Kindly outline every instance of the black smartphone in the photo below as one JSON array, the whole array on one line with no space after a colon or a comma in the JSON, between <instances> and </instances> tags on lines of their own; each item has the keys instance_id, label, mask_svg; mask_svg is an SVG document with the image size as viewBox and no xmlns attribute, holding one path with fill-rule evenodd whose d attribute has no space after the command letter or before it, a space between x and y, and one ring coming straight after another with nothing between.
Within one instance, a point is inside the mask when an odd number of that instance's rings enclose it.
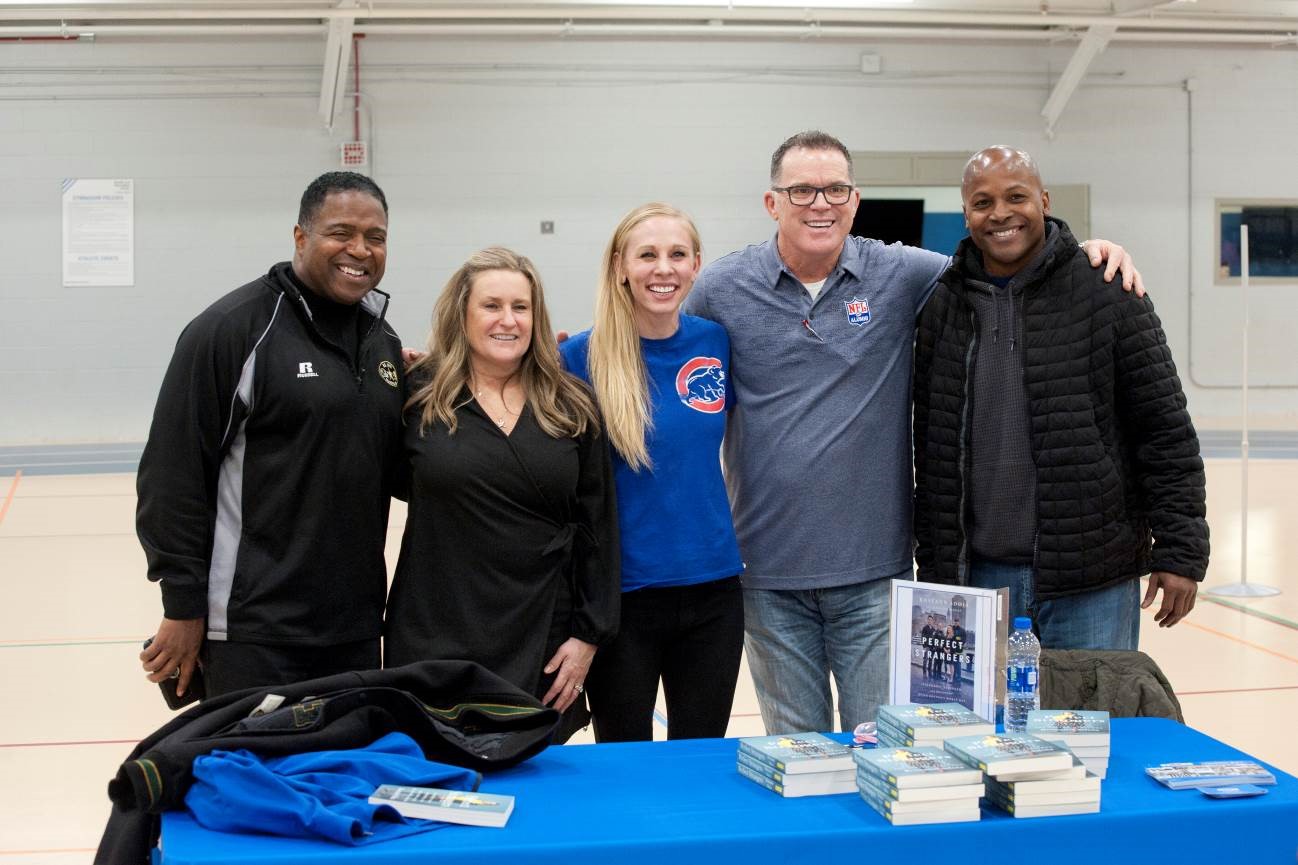
<instances>
[{"instance_id":1,"label":"black smartphone","mask_svg":"<svg viewBox=\"0 0 1298 865\"><path fill-rule=\"evenodd\" d=\"M173 710L177 710L205 698L205 684L201 666L196 666L190 680L188 688L183 696L177 696L178 678L168 678L158 683L164 699L168 707ZM147 649L152 643L154 639L151 635L143 644L143 648Z\"/></svg>"}]
</instances>

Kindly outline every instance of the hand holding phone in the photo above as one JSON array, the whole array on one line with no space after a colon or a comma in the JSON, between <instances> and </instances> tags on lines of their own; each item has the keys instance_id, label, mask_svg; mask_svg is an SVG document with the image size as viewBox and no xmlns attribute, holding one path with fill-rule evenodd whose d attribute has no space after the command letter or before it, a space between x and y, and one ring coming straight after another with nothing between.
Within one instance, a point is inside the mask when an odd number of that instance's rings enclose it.
<instances>
[{"instance_id":1,"label":"hand holding phone","mask_svg":"<svg viewBox=\"0 0 1298 865\"><path fill-rule=\"evenodd\" d=\"M176 710L205 698L205 685L201 665L195 664L187 689L183 695L178 695L177 691L180 679L180 670L178 666L174 671L171 676L158 683L164 699L169 708ZM143 649L148 649L152 644L155 638L151 636L143 644Z\"/></svg>"}]
</instances>

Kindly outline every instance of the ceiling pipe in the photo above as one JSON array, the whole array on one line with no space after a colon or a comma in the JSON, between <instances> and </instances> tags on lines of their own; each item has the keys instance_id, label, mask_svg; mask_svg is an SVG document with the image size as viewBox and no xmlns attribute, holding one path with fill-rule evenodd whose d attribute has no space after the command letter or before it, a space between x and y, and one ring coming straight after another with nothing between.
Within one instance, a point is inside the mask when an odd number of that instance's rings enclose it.
<instances>
[{"instance_id":1,"label":"ceiling pipe","mask_svg":"<svg viewBox=\"0 0 1298 865\"><path fill-rule=\"evenodd\" d=\"M974 42L981 40L1049 42L1078 41L1083 33L1072 29L1041 26L1031 29L985 28L947 28L811 25L603 24L450 24L416 23L366 24L358 22L354 32L383 36L610 38L677 38L799 40L808 39L841 40L891 38L895 39ZM15 40L71 36L110 37L320 36L327 33L329 24L292 25L243 23L218 25L186 24L113 24L0 27L0 38ZM1126 32L1118 30L1111 41L1150 44L1222 44L1273 47L1290 45L1298 41L1298 33Z\"/></svg>"},{"instance_id":2,"label":"ceiling pipe","mask_svg":"<svg viewBox=\"0 0 1298 865\"><path fill-rule=\"evenodd\" d=\"M892 24L905 26L1010 27L1062 27L1084 30L1094 26L1115 23L1123 30L1136 30L1284 32L1298 27L1298 17L1188 14L1174 13L1129 18L1098 14L952 12L906 9L818 9L814 7L744 8L693 6L618 6L490 7L485 4L427 7L382 7L370 2L359 16L355 10L324 6L267 8L248 7L196 8L134 4L129 8L89 6L48 6L44 8L13 8L0 4L0 21L104 21L295 20L301 22L354 17L359 21L422 20L506 20L510 22L568 20L709 21L753 23L802 21L819 23Z\"/></svg>"}]
</instances>

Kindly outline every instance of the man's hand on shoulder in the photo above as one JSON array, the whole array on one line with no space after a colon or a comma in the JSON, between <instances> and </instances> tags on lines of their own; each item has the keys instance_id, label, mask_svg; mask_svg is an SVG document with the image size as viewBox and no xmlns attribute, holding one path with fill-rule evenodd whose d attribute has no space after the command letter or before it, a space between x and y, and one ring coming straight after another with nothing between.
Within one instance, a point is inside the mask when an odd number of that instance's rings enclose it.
<instances>
[{"instance_id":1,"label":"man's hand on shoulder","mask_svg":"<svg viewBox=\"0 0 1298 865\"><path fill-rule=\"evenodd\" d=\"M1106 282L1111 282L1118 271L1122 271L1122 286L1125 291L1134 291L1137 297L1144 297L1146 293L1140 273L1134 266L1134 260L1121 245L1101 239L1090 239L1081 244L1093 268L1102 264L1106 264L1103 277Z\"/></svg>"},{"instance_id":2,"label":"man's hand on shoulder","mask_svg":"<svg viewBox=\"0 0 1298 865\"><path fill-rule=\"evenodd\" d=\"M178 620L163 618L149 646L138 654L148 680L157 684L168 678L178 678L177 695L181 697L185 694L198 663L198 657L204 636L206 619L202 618Z\"/></svg>"},{"instance_id":3,"label":"man's hand on shoulder","mask_svg":"<svg viewBox=\"0 0 1298 865\"><path fill-rule=\"evenodd\" d=\"M1155 571L1150 575L1148 588L1141 604L1141 609L1148 608L1154 601L1159 589L1163 590L1163 597L1161 605L1154 617L1161 627L1172 627L1187 615L1194 607L1197 594L1198 584L1195 580L1168 572Z\"/></svg>"}]
</instances>

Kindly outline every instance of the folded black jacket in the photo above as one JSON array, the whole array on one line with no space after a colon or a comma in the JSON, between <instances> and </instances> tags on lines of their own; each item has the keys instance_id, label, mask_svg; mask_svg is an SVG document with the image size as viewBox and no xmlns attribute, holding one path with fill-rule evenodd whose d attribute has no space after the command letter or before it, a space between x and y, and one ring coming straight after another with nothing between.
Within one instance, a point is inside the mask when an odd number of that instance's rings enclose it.
<instances>
[{"instance_id":1,"label":"folded black jacket","mask_svg":"<svg viewBox=\"0 0 1298 865\"><path fill-rule=\"evenodd\" d=\"M548 744L560 715L528 694L474 662L449 660L421 662L391 669L345 673L295 684L235 691L203 702L178 716L139 743L107 788L114 805L95 859L96 865L138 865L149 861L149 851L157 843L161 811L180 808L193 779L191 769L193 759L217 749L247 749L263 757L365 746L387 733L398 731L413 737L428 759L482 771L512 766L542 751ZM253 716L271 694L285 699L270 711Z\"/></svg>"}]
</instances>

